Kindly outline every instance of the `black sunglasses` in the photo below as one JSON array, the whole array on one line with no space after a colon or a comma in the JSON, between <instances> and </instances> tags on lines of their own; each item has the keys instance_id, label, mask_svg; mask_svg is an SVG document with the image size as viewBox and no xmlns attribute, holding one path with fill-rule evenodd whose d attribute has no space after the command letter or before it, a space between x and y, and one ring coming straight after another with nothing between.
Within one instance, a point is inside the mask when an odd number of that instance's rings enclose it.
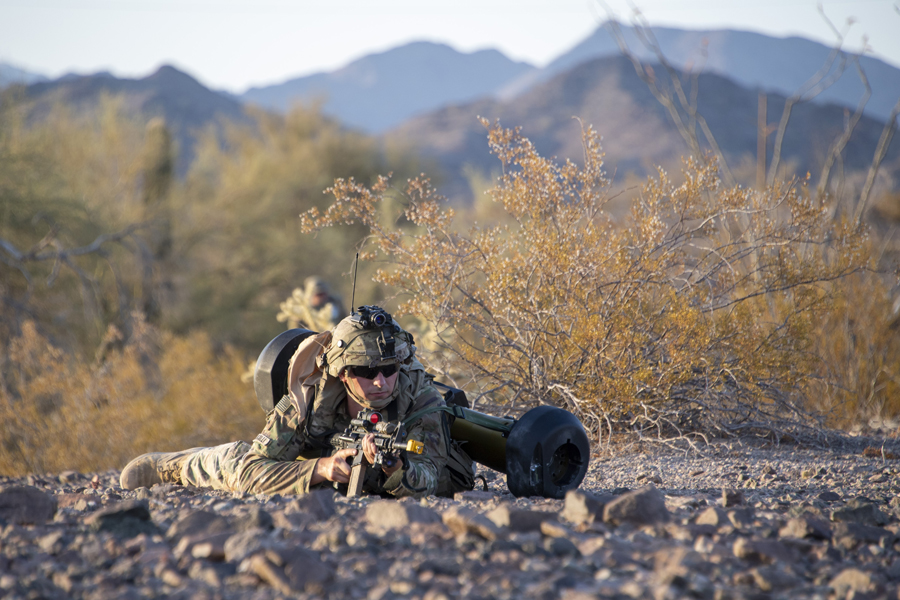
<instances>
[{"instance_id":1,"label":"black sunglasses","mask_svg":"<svg viewBox=\"0 0 900 600\"><path fill-rule=\"evenodd\" d=\"M348 367L351 373L356 377L374 380L380 372L386 379L398 371L398 364L390 364L376 367L356 366Z\"/></svg>"}]
</instances>

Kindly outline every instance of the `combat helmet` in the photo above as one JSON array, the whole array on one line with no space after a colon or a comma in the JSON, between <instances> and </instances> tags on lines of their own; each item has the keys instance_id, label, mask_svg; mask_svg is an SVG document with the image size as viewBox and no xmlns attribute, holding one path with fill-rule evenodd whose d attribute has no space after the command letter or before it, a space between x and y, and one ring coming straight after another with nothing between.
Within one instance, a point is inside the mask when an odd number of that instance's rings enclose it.
<instances>
[{"instance_id":1,"label":"combat helmet","mask_svg":"<svg viewBox=\"0 0 900 600\"><path fill-rule=\"evenodd\" d=\"M361 306L355 312L338 323L333 332L331 342L328 348L320 357L320 368L333 377L338 377L343 369L349 366L365 366L372 367L389 364L406 363L414 356L415 348L412 334L402 329L396 321L383 308L375 306Z\"/></svg>"},{"instance_id":2,"label":"combat helmet","mask_svg":"<svg viewBox=\"0 0 900 600\"><path fill-rule=\"evenodd\" d=\"M309 276L304 281L303 293L307 302L311 302L314 297L319 294L331 295L331 290L327 282L319 276Z\"/></svg>"}]
</instances>

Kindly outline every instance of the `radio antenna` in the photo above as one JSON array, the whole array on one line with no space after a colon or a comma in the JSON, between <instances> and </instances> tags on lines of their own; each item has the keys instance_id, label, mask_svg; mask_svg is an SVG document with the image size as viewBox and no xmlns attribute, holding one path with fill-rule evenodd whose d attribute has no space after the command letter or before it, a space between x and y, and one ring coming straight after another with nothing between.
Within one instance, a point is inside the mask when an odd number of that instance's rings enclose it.
<instances>
[{"instance_id":1,"label":"radio antenna","mask_svg":"<svg viewBox=\"0 0 900 600\"><path fill-rule=\"evenodd\" d=\"M358 269L358 264L359 254L357 251L354 265L354 269L352 290L351 301L351 314L356 314L355 303L355 292L357 275Z\"/></svg>"}]
</instances>

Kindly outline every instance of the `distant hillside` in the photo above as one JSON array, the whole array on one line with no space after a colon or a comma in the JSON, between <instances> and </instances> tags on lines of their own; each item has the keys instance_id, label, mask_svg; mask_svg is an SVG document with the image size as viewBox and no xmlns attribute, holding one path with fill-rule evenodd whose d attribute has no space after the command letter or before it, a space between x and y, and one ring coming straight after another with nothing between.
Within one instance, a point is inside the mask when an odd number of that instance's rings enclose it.
<instances>
[{"instance_id":1,"label":"distant hillside","mask_svg":"<svg viewBox=\"0 0 900 600\"><path fill-rule=\"evenodd\" d=\"M25 70L5 62L0 62L0 90L14 84L24 84L24 85L47 80L46 76Z\"/></svg>"},{"instance_id":2,"label":"distant hillside","mask_svg":"<svg viewBox=\"0 0 900 600\"><path fill-rule=\"evenodd\" d=\"M503 86L535 69L532 65L512 61L496 50L486 50L470 53L461 53L446 45L427 42L416 42L381 53L368 55L336 71L292 79L281 84L251 89L240 96L241 100L284 112L293 102L323 100L323 111L347 125L371 132L379 132L397 125L411 116L453 104L464 102L491 95Z\"/></svg>"},{"instance_id":3,"label":"distant hillside","mask_svg":"<svg viewBox=\"0 0 900 600\"><path fill-rule=\"evenodd\" d=\"M449 179L441 190L452 197L469 195L462 171L467 164L486 174L500 166L488 151L484 129L475 119L480 115L509 127L520 126L542 154L579 161L582 154L579 124L573 115L592 125L602 135L608 171L620 179L628 172L646 173L654 164L672 165L688 150L664 108L657 102L625 57L609 57L586 62L508 101L487 100L443 109L410 120L386 134L386 139L403 141L417 147L422 157L434 159L444 168ZM732 167L744 157L752 161L756 154L758 93L717 75L700 76L698 105ZM806 104L796 106L784 141L782 164L792 163L799 172L819 172L825 153L844 126L845 109L835 105ZM879 121L863 117L844 153L844 167L847 171L868 166L883 126ZM777 123L785 102L784 95L768 95L768 122ZM895 140L888 159L896 169L900 144ZM769 136L769 157L775 137Z\"/></svg>"},{"instance_id":4,"label":"distant hillside","mask_svg":"<svg viewBox=\"0 0 900 600\"><path fill-rule=\"evenodd\" d=\"M797 37L781 38L750 32L730 30L692 31L654 26L652 31L668 61L677 68L687 70L703 67L704 72L725 76L748 88L759 88L786 96L793 94L824 65L832 49L820 43ZM542 69L528 73L505 87L501 94L502 98L510 98L534 85L593 59L621 54L619 48L605 23L591 35ZM860 61L872 90L872 96L866 107L866 114L884 121L900 97L900 70L876 58L862 57ZM816 99L817 103L834 103L855 108L865 91L855 67L848 61L840 79ZM632 27L622 26L622 33L628 47L643 60L658 61L638 39ZM706 58L701 52L706 45Z\"/></svg>"},{"instance_id":5,"label":"distant hillside","mask_svg":"<svg viewBox=\"0 0 900 600\"><path fill-rule=\"evenodd\" d=\"M140 79L117 78L105 73L83 76L70 75L56 80L32 84L26 88L26 97L32 104L30 111L33 118L38 118L56 102L60 102L76 110L89 110L97 105L102 93L122 95L126 98L126 106L135 113L148 117L160 116L164 117L179 146L178 171L184 174L193 156L194 134L210 123L216 123L223 118L235 121L241 121L246 119L242 106L239 102L224 95L210 90L189 75L170 66L163 66L150 76Z\"/></svg>"}]
</instances>

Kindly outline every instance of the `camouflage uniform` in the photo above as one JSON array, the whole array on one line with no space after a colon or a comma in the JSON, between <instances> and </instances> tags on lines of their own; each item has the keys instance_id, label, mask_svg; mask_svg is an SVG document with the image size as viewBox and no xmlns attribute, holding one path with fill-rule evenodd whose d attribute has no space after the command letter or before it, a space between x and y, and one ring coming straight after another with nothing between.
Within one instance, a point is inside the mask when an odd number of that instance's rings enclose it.
<instances>
[{"instance_id":1,"label":"camouflage uniform","mask_svg":"<svg viewBox=\"0 0 900 600\"><path fill-rule=\"evenodd\" d=\"M415 358L411 337L396 326L397 358L384 360L374 337L368 333L354 337L349 317L335 329L334 339L327 351L318 357L320 378L315 384L315 396L308 416L296 397L286 396L267 416L266 426L251 444L241 441L192 452L183 462L180 474L181 483L223 490L270 494L303 494L309 491L317 457L325 456L331 447L325 448L328 436L347 427L351 418L347 409L347 390L337 376L345 366L357 364L378 365L400 363L393 394L385 407L376 406L388 420L400 420L425 407L443 405L443 397L431 384L431 378ZM450 441L448 427L441 412L430 412L407 426L407 438L423 442L426 450L422 455L408 454L404 466L388 478L381 469L369 469L363 490L383 495L419 497L437 493L452 493L446 468ZM340 347L339 340L351 340ZM334 485L326 481L321 486Z\"/></svg>"},{"instance_id":2,"label":"camouflage uniform","mask_svg":"<svg viewBox=\"0 0 900 600\"><path fill-rule=\"evenodd\" d=\"M341 300L333 293L327 283L319 277L311 276L305 280L304 287L294 289L292 295L280 304L280 311L276 317L279 322L286 322L289 329L301 327L317 332L332 330L346 315ZM324 294L327 298L324 303L317 303L314 298L320 294Z\"/></svg>"}]
</instances>

